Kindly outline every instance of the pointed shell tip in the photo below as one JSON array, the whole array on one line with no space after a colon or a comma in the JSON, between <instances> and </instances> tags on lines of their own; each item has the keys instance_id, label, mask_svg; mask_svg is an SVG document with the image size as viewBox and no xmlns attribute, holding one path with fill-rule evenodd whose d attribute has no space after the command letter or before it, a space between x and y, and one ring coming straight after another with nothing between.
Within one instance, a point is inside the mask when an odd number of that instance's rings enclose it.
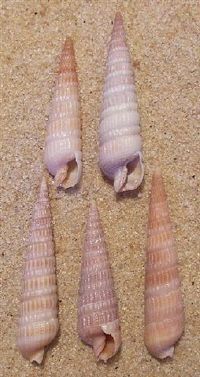
<instances>
[{"instance_id":1,"label":"pointed shell tip","mask_svg":"<svg viewBox=\"0 0 200 377\"><path fill-rule=\"evenodd\" d=\"M47 185L46 178L47 177L43 176L41 182L41 186L46 187Z\"/></svg>"},{"instance_id":2,"label":"pointed shell tip","mask_svg":"<svg viewBox=\"0 0 200 377\"><path fill-rule=\"evenodd\" d=\"M155 163L154 168L154 173L153 171L154 175L161 175L161 170L160 165L157 161L157 163Z\"/></svg>"},{"instance_id":3,"label":"pointed shell tip","mask_svg":"<svg viewBox=\"0 0 200 377\"><path fill-rule=\"evenodd\" d=\"M66 48L73 47L73 41L71 37L66 37L64 45L64 50Z\"/></svg>"},{"instance_id":4,"label":"pointed shell tip","mask_svg":"<svg viewBox=\"0 0 200 377\"><path fill-rule=\"evenodd\" d=\"M115 23L119 23L117 22L122 23L123 22L123 18L121 13L119 10L117 13L116 11L115 18Z\"/></svg>"},{"instance_id":5,"label":"pointed shell tip","mask_svg":"<svg viewBox=\"0 0 200 377\"><path fill-rule=\"evenodd\" d=\"M95 207L96 209L96 200L95 199L91 197L90 200L90 207Z\"/></svg>"},{"instance_id":6,"label":"pointed shell tip","mask_svg":"<svg viewBox=\"0 0 200 377\"><path fill-rule=\"evenodd\" d=\"M40 190L40 195L42 195L45 191L49 191L48 190L47 182L45 176L43 176L41 181Z\"/></svg>"},{"instance_id":7,"label":"pointed shell tip","mask_svg":"<svg viewBox=\"0 0 200 377\"><path fill-rule=\"evenodd\" d=\"M90 215L95 214L97 215L98 213L97 205L95 199L93 198L91 198L89 204L89 213Z\"/></svg>"}]
</instances>

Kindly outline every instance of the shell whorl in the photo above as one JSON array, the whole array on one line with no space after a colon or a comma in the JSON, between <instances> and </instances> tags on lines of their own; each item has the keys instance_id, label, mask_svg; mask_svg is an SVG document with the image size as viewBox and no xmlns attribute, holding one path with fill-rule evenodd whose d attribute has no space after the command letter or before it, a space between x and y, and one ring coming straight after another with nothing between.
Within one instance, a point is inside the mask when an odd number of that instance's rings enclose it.
<instances>
[{"instance_id":1,"label":"shell whorl","mask_svg":"<svg viewBox=\"0 0 200 377\"><path fill-rule=\"evenodd\" d=\"M96 358L105 362L110 358L116 354L121 344L121 335L118 314L118 307L113 284L112 276L105 244L104 237L100 222L98 211L94 201L90 207L86 230L86 235L82 258L80 286L79 292L78 313L78 332L81 339L87 344L93 347Z\"/></svg>"},{"instance_id":2,"label":"shell whorl","mask_svg":"<svg viewBox=\"0 0 200 377\"><path fill-rule=\"evenodd\" d=\"M99 142L100 146L99 157L99 164L103 172L109 179L114 180L114 188L116 192L119 192L136 189L142 182L144 173L143 161L141 149L141 138L139 134L140 130L138 109L133 72L129 51L127 47L122 17L120 13L117 13L115 19L110 43L108 52L106 80L105 81L102 108L100 120L99 135Z\"/></svg>"},{"instance_id":3,"label":"shell whorl","mask_svg":"<svg viewBox=\"0 0 200 377\"><path fill-rule=\"evenodd\" d=\"M33 211L28 248L25 257L22 296L17 341L17 345L23 356L30 361L42 362L44 353L44 348L53 340L57 333L58 329L57 306L57 293L55 267L54 247L53 243L51 223L51 217L47 185L45 179L43 178L40 189L39 195Z\"/></svg>"},{"instance_id":4,"label":"shell whorl","mask_svg":"<svg viewBox=\"0 0 200 377\"><path fill-rule=\"evenodd\" d=\"M184 310L179 277L177 255L175 249L167 202L167 200L161 173L158 167L153 174L151 194L149 214L148 235L146 258L145 289L145 331L144 338L146 346L149 351L154 357L162 359L173 356L175 344L181 336L184 329Z\"/></svg>"},{"instance_id":5,"label":"shell whorl","mask_svg":"<svg viewBox=\"0 0 200 377\"><path fill-rule=\"evenodd\" d=\"M81 135L80 112L80 107L78 83L74 50L72 40L68 37L65 42L61 56L55 88L54 96L53 97L47 127L47 136L45 148L45 163L49 171L55 178L55 184L66 189L75 185L79 182L82 170L81 151Z\"/></svg>"}]
</instances>

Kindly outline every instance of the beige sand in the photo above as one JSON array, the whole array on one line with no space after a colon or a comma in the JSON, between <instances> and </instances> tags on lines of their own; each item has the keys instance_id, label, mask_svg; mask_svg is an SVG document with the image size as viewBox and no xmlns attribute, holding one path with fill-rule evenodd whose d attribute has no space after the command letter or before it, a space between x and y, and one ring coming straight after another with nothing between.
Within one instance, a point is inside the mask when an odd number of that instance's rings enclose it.
<instances>
[{"instance_id":1,"label":"beige sand","mask_svg":"<svg viewBox=\"0 0 200 377\"><path fill-rule=\"evenodd\" d=\"M198 99L198 19L200 15L200 5L198 0L134 1L47 1L3 0L1 15L1 36L3 51L3 98L1 132L3 139L3 188L1 192L2 199L3 243L1 247L1 354L0 375L7 377L47 376L72 377L166 377L198 377L200 368L198 351L200 330L199 315L198 246L197 183L198 163L197 103ZM43 366L32 365L21 357L15 346L16 324L19 304L21 271L31 212L43 168L43 153L46 121L59 54L67 34L74 38L81 88L83 152L84 164L83 178L80 188L63 193L55 191L49 177L57 260L59 296L60 335L54 345L48 350ZM144 145L145 179L140 198L130 194L116 198L112 186L103 180L97 164L97 131L105 67L106 47L116 9L122 11L135 71ZM186 331L176 348L174 360L160 363L149 355L143 343L143 298L144 260L150 179L153 165L159 158L162 165L176 237L186 310ZM90 190L97 201L106 235L119 301L122 325L123 345L121 353L107 365L96 363L91 349L80 342L76 332L76 306L81 250L84 234L85 218Z\"/></svg>"}]
</instances>

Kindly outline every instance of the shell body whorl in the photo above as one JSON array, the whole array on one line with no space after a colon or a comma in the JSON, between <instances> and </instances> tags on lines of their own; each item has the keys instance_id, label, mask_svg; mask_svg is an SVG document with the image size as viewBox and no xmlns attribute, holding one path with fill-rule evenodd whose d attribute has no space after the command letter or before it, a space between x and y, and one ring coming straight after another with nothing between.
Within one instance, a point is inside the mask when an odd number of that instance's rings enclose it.
<instances>
[{"instance_id":1,"label":"shell body whorl","mask_svg":"<svg viewBox=\"0 0 200 377\"><path fill-rule=\"evenodd\" d=\"M148 236L146 258L145 287L145 331L144 338L146 346L150 353L155 357L161 359L173 356L175 344L181 336L184 329L184 310L180 284L181 284L178 269L177 255L175 250L173 237L169 215L166 196L163 182L160 170L157 168L153 174L151 194L149 214L148 232Z\"/></svg>"},{"instance_id":2,"label":"shell body whorl","mask_svg":"<svg viewBox=\"0 0 200 377\"><path fill-rule=\"evenodd\" d=\"M71 39L67 38L62 51L58 73L56 82L54 95L52 101L47 128L47 136L45 148L45 163L49 171L55 178L55 184L66 189L75 185L79 182L82 170L81 138L80 107L78 81L73 43Z\"/></svg>"},{"instance_id":3,"label":"shell body whorl","mask_svg":"<svg viewBox=\"0 0 200 377\"><path fill-rule=\"evenodd\" d=\"M53 340L56 335L58 330L57 305L57 293L55 267L55 260L51 224L51 217L47 185L43 178L37 203L35 205L32 218L28 248L25 257L22 297L20 310L20 314L17 339L17 345L23 356L30 361L42 362L44 353L44 348Z\"/></svg>"},{"instance_id":4,"label":"shell body whorl","mask_svg":"<svg viewBox=\"0 0 200 377\"><path fill-rule=\"evenodd\" d=\"M102 108L100 120L99 135L99 165L103 172L109 179L114 180L114 187L116 192L119 192L136 189L142 182L144 173L143 159L141 150L142 146L140 134L139 116L137 108L137 103L134 79L130 56L126 43L125 34L123 26L123 22L121 14L117 13L115 18L113 30L109 47L107 62L107 71L104 89Z\"/></svg>"},{"instance_id":5,"label":"shell body whorl","mask_svg":"<svg viewBox=\"0 0 200 377\"><path fill-rule=\"evenodd\" d=\"M87 344L93 347L96 358L105 362L110 358L116 354L121 344L121 338L120 325L118 315L118 307L113 284L112 276L105 244L103 232L101 226L98 211L94 202L90 207L86 231L86 235L82 257L81 274L78 307L78 332L81 339Z\"/></svg>"}]
</instances>

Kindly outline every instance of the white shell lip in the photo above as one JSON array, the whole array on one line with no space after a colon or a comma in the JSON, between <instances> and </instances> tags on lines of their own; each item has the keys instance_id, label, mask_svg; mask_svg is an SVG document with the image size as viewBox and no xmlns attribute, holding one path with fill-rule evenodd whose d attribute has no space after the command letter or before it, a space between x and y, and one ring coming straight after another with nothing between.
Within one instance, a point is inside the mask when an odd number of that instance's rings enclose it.
<instances>
[{"instance_id":1,"label":"white shell lip","mask_svg":"<svg viewBox=\"0 0 200 377\"><path fill-rule=\"evenodd\" d=\"M72 153L64 155L60 157L60 160L55 161L53 164L49 165L48 169L51 175L56 177L55 178L55 186L57 187L61 187L65 189L76 186L80 181L82 174L82 153L81 151L77 151Z\"/></svg>"},{"instance_id":2,"label":"white shell lip","mask_svg":"<svg viewBox=\"0 0 200 377\"><path fill-rule=\"evenodd\" d=\"M114 178L114 188L117 193L134 190L138 188L142 182L144 174L144 167L141 153L139 151L133 158L133 159L117 171Z\"/></svg>"}]
</instances>

